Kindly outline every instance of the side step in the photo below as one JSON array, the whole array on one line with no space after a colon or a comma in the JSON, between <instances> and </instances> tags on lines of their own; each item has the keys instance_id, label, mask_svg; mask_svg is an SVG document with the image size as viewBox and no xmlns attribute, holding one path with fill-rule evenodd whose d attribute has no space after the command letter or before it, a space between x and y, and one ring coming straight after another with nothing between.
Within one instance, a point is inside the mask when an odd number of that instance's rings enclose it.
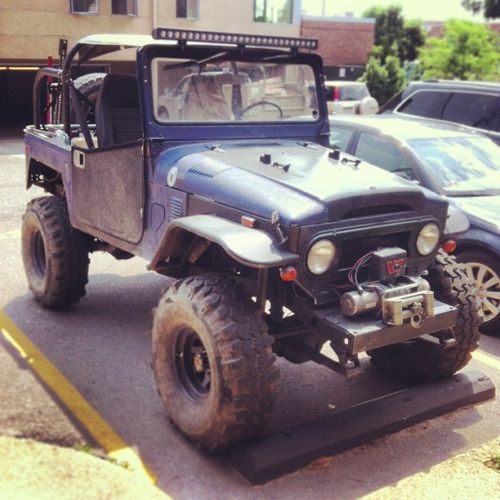
<instances>
[{"instance_id":1,"label":"side step","mask_svg":"<svg viewBox=\"0 0 500 500\"><path fill-rule=\"evenodd\" d=\"M249 481L254 484L262 483L294 471L323 456L333 455L375 439L411 426L428 419L437 417L464 406L482 402L495 397L495 387L487 376L475 369L458 374L446 379L402 390L340 410L332 414L297 426L254 442L238 445L228 452L227 461Z\"/></svg>"}]
</instances>

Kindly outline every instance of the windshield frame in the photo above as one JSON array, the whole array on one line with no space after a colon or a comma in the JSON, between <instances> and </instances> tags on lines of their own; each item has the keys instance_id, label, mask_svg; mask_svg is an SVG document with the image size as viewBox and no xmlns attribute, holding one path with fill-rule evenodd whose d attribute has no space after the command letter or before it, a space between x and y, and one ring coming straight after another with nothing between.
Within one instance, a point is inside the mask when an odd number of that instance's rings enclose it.
<instances>
[{"instance_id":1,"label":"windshield frame","mask_svg":"<svg viewBox=\"0 0 500 500\"><path fill-rule=\"evenodd\" d=\"M139 76L143 82L143 113L146 119L145 127L147 136L159 136L170 140L186 142L186 137L195 140L205 140L243 138L255 139L270 138L293 138L309 140L314 137L316 142L327 145L329 132L328 117L325 100L321 98L324 88L324 76L321 58L317 54L268 49L250 48L241 49L228 46L191 46L187 47L177 46L170 47L150 45L142 48L138 52L138 68ZM185 60L189 59L197 61L211 58L222 52L227 52L227 60L257 63L262 61L276 59L283 63L307 65L311 67L315 83L318 108L318 116L316 121L293 120L265 122L243 121L233 122L170 122L162 123L155 119L152 80L152 60L157 57Z\"/></svg>"}]
</instances>

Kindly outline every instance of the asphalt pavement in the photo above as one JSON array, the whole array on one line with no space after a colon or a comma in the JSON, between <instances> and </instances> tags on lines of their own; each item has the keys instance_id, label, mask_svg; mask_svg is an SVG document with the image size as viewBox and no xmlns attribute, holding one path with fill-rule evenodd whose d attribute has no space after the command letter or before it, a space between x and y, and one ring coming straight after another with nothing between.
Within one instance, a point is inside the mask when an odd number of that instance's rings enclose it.
<instances>
[{"instance_id":1,"label":"asphalt pavement","mask_svg":"<svg viewBox=\"0 0 500 500\"><path fill-rule=\"evenodd\" d=\"M0 498L80 498L84 494L93 498L152 498L166 495L176 498L364 498L495 498L500 490L500 473L491 467L490 457L500 454L499 422L500 406L498 399L457 411L363 445L333 457L321 458L298 472L259 486L250 486L221 455L205 455L182 438L170 424L158 397L150 367L151 312L167 283L166 278L146 272L146 262L139 259L116 261L107 254L92 254L87 296L70 311L57 313L40 309L27 290L20 254L20 221L27 200L44 194L36 188L26 192L22 140L0 140L0 249L2 277L0 284L0 434ZM344 407L402 389L403 385L380 374L365 361L366 373L348 381L316 364L293 365L279 359L281 373L276 408L270 427L272 433ZM479 351L469 366L485 373L498 387L500 383L500 337L483 336Z\"/></svg>"}]
</instances>

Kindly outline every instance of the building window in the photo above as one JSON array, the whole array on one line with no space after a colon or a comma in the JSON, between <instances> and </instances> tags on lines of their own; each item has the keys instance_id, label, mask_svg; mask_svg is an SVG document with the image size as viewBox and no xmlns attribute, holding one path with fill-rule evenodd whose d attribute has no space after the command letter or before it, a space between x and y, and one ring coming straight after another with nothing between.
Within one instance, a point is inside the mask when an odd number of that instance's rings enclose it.
<instances>
[{"instance_id":1,"label":"building window","mask_svg":"<svg viewBox=\"0 0 500 500\"><path fill-rule=\"evenodd\" d=\"M254 20L258 22L279 23L292 23L293 13L293 0L254 0Z\"/></svg>"},{"instance_id":2,"label":"building window","mask_svg":"<svg viewBox=\"0 0 500 500\"><path fill-rule=\"evenodd\" d=\"M137 0L112 0L112 15L122 15L137 16Z\"/></svg>"},{"instance_id":3,"label":"building window","mask_svg":"<svg viewBox=\"0 0 500 500\"><path fill-rule=\"evenodd\" d=\"M199 0L176 0L176 12L177 18L198 18L199 14Z\"/></svg>"},{"instance_id":4,"label":"building window","mask_svg":"<svg viewBox=\"0 0 500 500\"><path fill-rule=\"evenodd\" d=\"M98 14L98 0L70 0L70 7L71 13L76 14Z\"/></svg>"}]
</instances>

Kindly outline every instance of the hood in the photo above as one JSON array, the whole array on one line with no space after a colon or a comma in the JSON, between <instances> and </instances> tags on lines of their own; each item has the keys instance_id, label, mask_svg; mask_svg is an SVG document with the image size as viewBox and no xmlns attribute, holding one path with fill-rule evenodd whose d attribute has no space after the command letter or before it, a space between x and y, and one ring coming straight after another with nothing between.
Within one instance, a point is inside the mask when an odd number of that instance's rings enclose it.
<instances>
[{"instance_id":1,"label":"hood","mask_svg":"<svg viewBox=\"0 0 500 500\"><path fill-rule=\"evenodd\" d=\"M472 222L481 227L485 228L498 234L500 233L500 195L493 196L482 196L460 197L455 197L448 199L452 202L459 208L465 212Z\"/></svg>"},{"instance_id":2,"label":"hood","mask_svg":"<svg viewBox=\"0 0 500 500\"><path fill-rule=\"evenodd\" d=\"M221 147L198 147L194 153L180 154L171 149L159 157L158 164L165 172L168 186L262 217L269 218L273 212L278 212L282 221L289 224L325 222L343 218L346 212L382 206L403 207L398 210L421 210L427 198L419 187L397 176L343 154L336 160L329 157L330 149L315 144L304 145L288 140L287 142L260 144L225 144ZM186 151L187 147L183 146L181 150Z\"/></svg>"}]
</instances>

